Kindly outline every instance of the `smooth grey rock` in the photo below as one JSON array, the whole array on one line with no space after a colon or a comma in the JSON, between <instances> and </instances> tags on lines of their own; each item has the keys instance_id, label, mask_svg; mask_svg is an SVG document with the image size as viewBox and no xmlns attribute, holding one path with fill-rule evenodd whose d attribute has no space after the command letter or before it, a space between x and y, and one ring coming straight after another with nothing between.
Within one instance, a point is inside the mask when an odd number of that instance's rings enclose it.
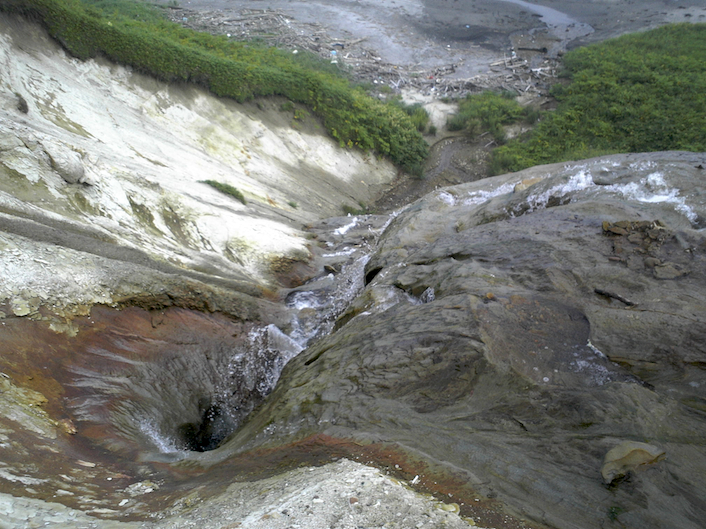
<instances>
[{"instance_id":1,"label":"smooth grey rock","mask_svg":"<svg viewBox=\"0 0 706 529\"><path fill-rule=\"evenodd\" d=\"M336 332L290 362L275 392L222 450L222 456L248 447L277 445L317 432L357 439L379 438L465 471L481 492L492 489L499 499L534 522L559 527L597 527L617 518L628 527L675 526L697 528L706 514L706 504L700 492L706 485L705 415L706 388L706 235L703 229L706 207L703 181L695 167L705 159L702 153L656 153L644 155L625 155L543 167L441 190L415 203L393 221L366 267L367 288L339 319ZM604 455L625 440L658 444L670 457L608 490L604 483ZM658 279L644 262L650 257L685 272L667 281ZM433 288L434 300L420 304L419 294ZM610 470L611 480L629 467ZM539 177L529 188L516 184ZM605 222L626 232L604 230ZM594 183L593 174L600 174L600 186Z\"/></svg>"}]
</instances>

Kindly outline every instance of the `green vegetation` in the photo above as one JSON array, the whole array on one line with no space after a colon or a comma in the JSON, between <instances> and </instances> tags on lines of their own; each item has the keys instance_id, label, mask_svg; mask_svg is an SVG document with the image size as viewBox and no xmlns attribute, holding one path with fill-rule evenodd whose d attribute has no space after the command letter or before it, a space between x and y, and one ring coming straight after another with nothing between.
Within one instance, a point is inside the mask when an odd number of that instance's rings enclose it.
<instances>
[{"instance_id":1,"label":"green vegetation","mask_svg":"<svg viewBox=\"0 0 706 529\"><path fill-rule=\"evenodd\" d=\"M158 23L165 20L162 11L154 5L146 3L140 0L81 0L81 2L89 7L89 11L95 12L100 10L100 15L112 20L118 20L122 17L133 20L154 23Z\"/></svg>"},{"instance_id":2,"label":"green vegetation","mask_svg":"<svg viewBox=\"0 0 706 529\"><path fill-rule=\"evenodd\" d=\"M565 69L571 83L556 86L553 92L559 103L557 110L546 114L531 135L523 141L514 141L494 151L491 170L495 173L518 170L535 165L621 152L646 152L668 150L706 151L706 24L677 24L662 27L648 32L629 35L573 51L565 56Z\"/></svg>"},{"instance_id":3,"label":"green vegetation","mask_svg":"<svg viewBox=\"0 0 706 529\"><path fill-rule=\"evenodd\" d=\"M419 132L423 132L425 129L429 121L429 114L420 103L408 104L402 100L400 95L389 100L389 104L402 110L411 118L412 122Z\"/></svg>"},{"instance_id":4,"label":"green vegetation","mask_svg":"<svg viewBox=\"0 0 706 529\"><path fill-rule=\"evenodd\" d=\"M200 182L209 185L221 192L225 194L229 195L239 200L242 204L247 205L247 201L241 191L231 185L212 180L204 180Z\"/></svg>"},{"instance_id":5,"label":"green vegetation","mask_svg":"<svg viewBox=\"0 0 706 529\"><path fill-rule=\"evenodd\" d=\"M258 97L278 95L306 106L322 120L327 130L341 145L374 151L408 170L415 170L427 155L427 145L409 115L400 109L370 97L362 90L354 88L346 78L314 67L326 63L301 53L295 54L271 47L264 47L186 29L159 16L159 10L136 0L0 0L0 9L23 14L42 22L51 34L74 56L85 59L101 55L168 82L190 82L202 85L218 96L229 97L241 102Z\"/></svg>"},{"instance_id":6,"label":"green vegetation","mask_svg":"<svg viewBox=\"0 0 706 529\"><path fill-rule=\"evenodd\" d=\"M469 94L459 105L459 112L446 122L449 131L464 131L468 134L473 136L486 132L490 133L497 143L502 143L506 140L503 126L525 120L532 114L531 109L524 108L516 101L514 92L505 92L499 93L486 91L480 94Z\"/></svg>"},{"instance_id":7,"label":"green vegetation","mask_svg":"<svg viewBox=\"0 0 706 529\"><path fill-rule=\"evenodd\" d=\"M342 205L342 210L344 214L349 215L349 214L354 216L371 214L372 210L368 206L361 202L358 202L359 208L357 208L347 205Z\"/></svg>"}]
</instances>

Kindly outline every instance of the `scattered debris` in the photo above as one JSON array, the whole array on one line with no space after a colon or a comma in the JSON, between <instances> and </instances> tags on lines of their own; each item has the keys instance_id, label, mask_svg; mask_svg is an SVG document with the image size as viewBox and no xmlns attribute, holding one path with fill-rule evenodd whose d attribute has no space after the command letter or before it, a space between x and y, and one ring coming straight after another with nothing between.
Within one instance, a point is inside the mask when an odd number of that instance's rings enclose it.
<instances>
[{"instance_id":1,"label":"scattered debris","mask_svg":"<svg viewBox=\"0 0 706 529\"><path fill-rule=\"evenodd\" d=\"M323 26L317 23L302 23L291 18L278 9L243 9L236 14L231 11L198 11L181 8L172 8L169 13L172 20L188 28L240 40L250 40L290 50L294 53L304 50L313 53L330 62L348 70L356 80L380 86L381 91L391 90L395 92L412 88L424 95L439 97L463 97L467 94L489 89L502 89L514 91L521 94L546 92L553 78L557 77L558 59L547 55L539 67L513 52L511 56L489 64L490 73L466 78L455 77L459 65L453 64L438 67L431 71L417 70L384 62L376 51L365 47L366 37L347 41L331 37ZM534 48L529 53L538 53Z\"/></svg>"}]
</instances>

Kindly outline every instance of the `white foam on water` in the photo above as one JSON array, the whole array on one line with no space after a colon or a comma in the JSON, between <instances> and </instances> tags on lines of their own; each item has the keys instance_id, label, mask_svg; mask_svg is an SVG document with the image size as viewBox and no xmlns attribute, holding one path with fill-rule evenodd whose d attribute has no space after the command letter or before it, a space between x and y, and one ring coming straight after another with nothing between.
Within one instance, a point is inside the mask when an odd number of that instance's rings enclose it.
<instances>
[{"instance_id":1,"label":"white foam on water","mask_svg":"<svg viewBox=\"0 0 706 529\"><path fill-rule=\"evenodd\" d=\"M480 190L469 193L470 194L461 201L464 206L480 204L498 196L512 193L516 184L515 182L504 184L492 190Z\"/></svg>"},{"instance_id":2,"label":"white foam on water","mask_svg":"<svg viewBox=\"0 0 706 529\"><path fill-rule=\"evenodd\" d=\"M353 217L353 220L348 224L344 226L338 228L333 232L337 235L342 235L346 234L349 230L353 228L357 225L359 221L358 217Z\"/></svg>"},{"instance_id":3,"label":"white foam on water","mask_svg":"<svg viewBox=\"0 0 706 529\"><path fill-rule=\"evenodd\" d=\"M288 299L288 305L298 311L309 309L317 309L322 305L315 292L309 291L300 291L295 293Z\"/></svg>"},{"instance_id":4,"label":"white foam on water","mask_svg":"<svg viewBox=\"0 0 706 529\"><path fill-rule=\"evenodd\" d=\"M675 210L682 214L692 223L697 222L698 216L691 206L686 203L686 197L680 195L680 190L669 186L665 179L663 174L659 172L654 172L637 182L632 182L627 184L610 186L618 193L622 194L626 199L647 203L668 203L674 206Z\"/></svg>"},{"instance_id":5,"label":"white foam on water","mask_svg":"<svg viewBox=\"0 0 706 529\"><path fill-rule=\"evenodd\" d=\"M336 252L322 255L323 258L328 258L346 256L351 255L357 251L359 250L356 248L350 248Z\"/></svg>"},{"instance_id":6,"label":"white foam on water","mask_svg":"<svg viewBox=\"0 0 706 529\"><path fill-rule=\"evenodd\" d=\"M569 177L568 181L555 185L541 193L529 195L526 200L530 212L545 208L551 199L575 201L578 194L584 191L594 191L617 195L631 201L646 203L664 203L672 205L676 211L685 216L692 224L697 222L699 216L687 202L687 198L683 196L678 188L669 185L663 173L656 171L641 179L624 184L598 185L594 183L590 170L584 167ZM635 170L645 170L651 167L649 163L636 164Z\"/></svg>"},{"instance_id":7,"label":"white foam on water","mask_svg":"<svg viewBox=\"0 0 706 529\"><path fill-rule=\"evenodd\" d=\"M455 206L457 201L455 196L450 193L446 191L442 191L437 195L440 200L446 204L450 206Z\"/></svg>"},{"instance_id":8,"label":"white foam on water","mask_svg":"<svg viewBox=\"0 0 706 529\"><path fill-rule=\"evenodd\" d=\"M142 419L138 424L139 429L156 448L162 453L171 453L182 452L177 446L173 438L163 435L162 433L153 420L147 419Z\"/></svg>"},{"instance_id":9,"label":"white foam on water","mask_svg":"<svg viewBox=\"0 0 706 529\"><path fill-rule=\"evenodd\" d=\"M530 207L530 212L546 207L551 198L560 197L565 197L571 193L575 193L583 190L591 186L595 186L590 172L586 170L580 170L579 172L571 176L567 182L558 184L539 194L527 196L527 202Z\"/></svg>"}]
</instances>

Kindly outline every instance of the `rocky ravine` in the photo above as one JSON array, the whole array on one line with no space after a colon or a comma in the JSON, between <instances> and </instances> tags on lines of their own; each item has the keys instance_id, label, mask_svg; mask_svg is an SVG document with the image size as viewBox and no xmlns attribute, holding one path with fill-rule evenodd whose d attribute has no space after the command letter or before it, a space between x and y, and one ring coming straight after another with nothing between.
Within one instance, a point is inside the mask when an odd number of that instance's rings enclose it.
<instances>
[{"instance_id":1,"label":"rocky ravine","mask_svg":"<svg viewBox=\"0 0 706 529\"><path fill-rule=\"evenodd\" d=\"M701 527L704 517L706 401L705 154L685 153L630 154L538 168L435 191L393 218L329 219L345 203L375 200L394 176L392 167L358 153L339 150L307 124L298 132L273 100L260 109L217 100L193 88L166 86L101 61L78 62L68 58L33 25L2 18L2 98L0 158L1 223L0 522L11 527L465 527ZM364 280L366 287L343 313L333 312L333 332L287 363L275 392L243 422L275 382L266 376L299 352L297 338L317 316L310 298ZM245 192L247 206L197 182L209 178L232 184ZM369 259L360 253L375 244Z\"/></svg>"}]
</instances>

